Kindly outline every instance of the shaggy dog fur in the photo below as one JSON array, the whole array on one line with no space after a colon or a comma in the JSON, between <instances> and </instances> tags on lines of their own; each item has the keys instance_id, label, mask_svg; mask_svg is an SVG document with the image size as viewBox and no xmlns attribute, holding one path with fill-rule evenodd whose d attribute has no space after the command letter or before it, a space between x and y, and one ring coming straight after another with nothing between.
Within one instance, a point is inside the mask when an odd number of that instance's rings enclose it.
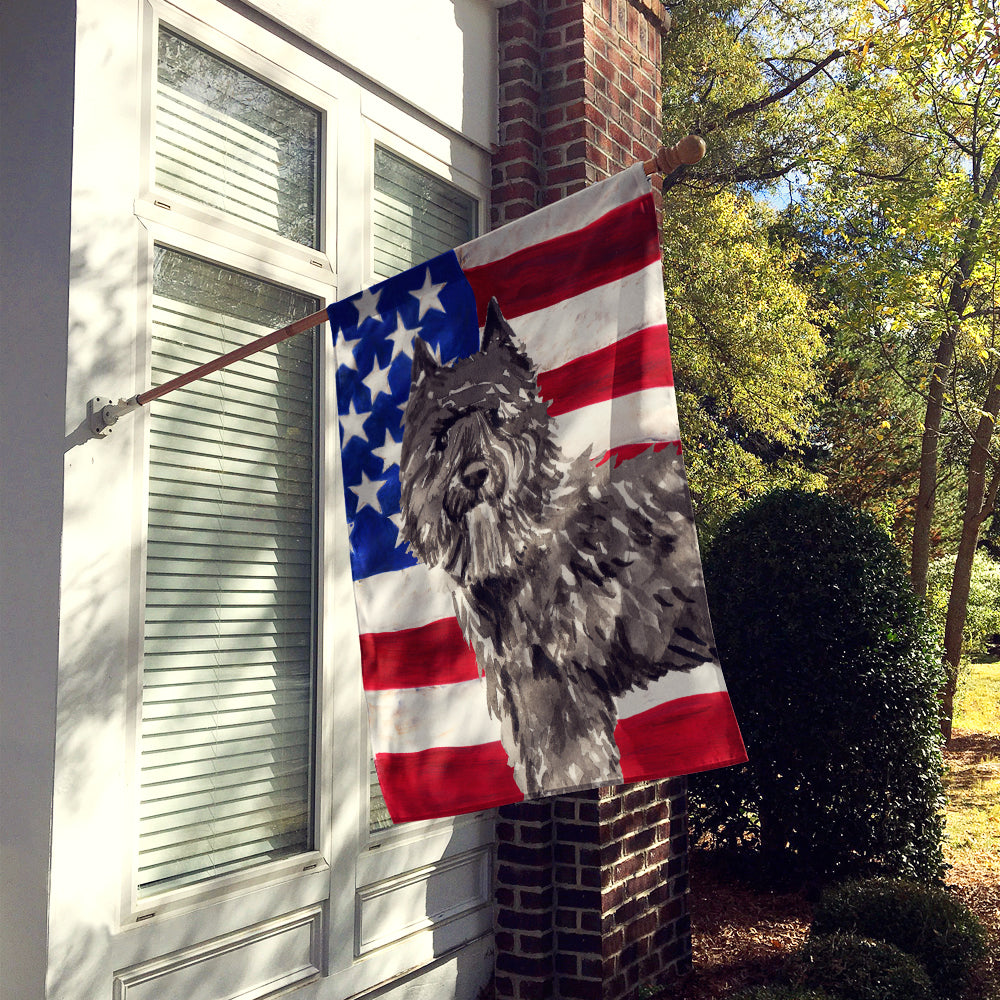
<instances>
[{"instance_id":1,"label":"shaggy dog fur","mask_svg":"<svg viewBox=\"0 0 1000 1000\"><path fill-rule=\"evenodd\" d=\"M419 559L450 574L457 617L485 678L489 711L501 720L502 740L519 786L527 797L621 781L619 753L613 736L618 717L613 699L672 670L684 670L716 658L689 500L679 458L649 450L612 473L610 463L596 469L586 455L567 461L552 440L546 403L539 397L533 364L517 344L494 299L490 306L480 351L449 366L438 364L419 337L415 342L411 392L404 418L401 473L403 535Z\"/></svg>"}]
</instances>

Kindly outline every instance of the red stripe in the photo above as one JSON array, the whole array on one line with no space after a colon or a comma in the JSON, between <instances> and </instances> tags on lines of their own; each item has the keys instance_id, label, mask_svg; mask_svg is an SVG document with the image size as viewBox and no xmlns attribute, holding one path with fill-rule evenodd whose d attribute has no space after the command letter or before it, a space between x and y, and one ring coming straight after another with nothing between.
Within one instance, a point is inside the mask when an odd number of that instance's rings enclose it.
<instances>
[{"instance_id":1,"label":"red stripe","mask_svg":"<svg viewBox=\"0 0 1000 1000\"><path fill-rule=\"evenodd\" d=\"M544 308L598 286L623 278L659 260L660 254L653 198L651 193L611 210L582 229L531 245L506 257L463 270L474 292L482 327L490 298L496 296L505 317L509 319Z\"/></svg>"},{"instance_id":2,"label":"red stripe","mask_svg":"<svg viewBox=\"0 0 1000 1000\"><path fill-rule=\"evenodd\" d=\"M621 762L624 780L628 782L688 774L744 762L748 759L727 692L717 692L676 699L649 710L619 721L615 730L615 738L621 754Z\"/></svg>"},{"instance_id":3,"label":"red stripe","mask_svg":"<svg viewBox=\"0 0 1000 1000\"><path fill-rule=\"evenodd\" d=\"M498 741L478 746L451 748L435 748L415 753L377 754L375 763L386 804L394 823L462 814L522 800L523 795L517 786L506 753Z\"/></svg>"},{"instance_id":4,"label":"red stripe","mask_svg":"<svg viewBox=\"0 0 1000 1000\"><path fill-rule=\"evenodd\" d=\"M474 679L479 676L475 655L461 631L456 618L438 620L423 626L391 632L361 634L363 685L367 691L446 684Z\"/></svg>"},{"instance_id":5,"label":"red stripe","mask_svg":"<svg viewBox=\"0 0 1000 1000\"><path fill-rule=\"evenodd\" d=\"M598 467L607 463L610 459L614 459L614 468L618 468L623 462L636 457L652 446L654 453L658 453L669 447L674 448L678 457L682 454L681 442L679 441L626 444L610 449L598 460L594 464Z\"/></svg>"},{"instance_id":6,"label":"red stripe","mask_svg":"<svg viewBox=\"0 0 1000 1000\"><path fill-rule=\"evenodd\" d=\"M555 369L540 373L537 378L540 395L549 402L549 416L557 416L576 409L649 388L672 386L673 382L667 325L661 324L638 331L612 344L576 358Z\"/></svg>"},{"instance_id":7,"label":"red stripe","mask_svg":"<svg viewBox=\"0 0 1000 1000\"><path fill-rule=\"evenodd\" d=\"M376 754L376 767L387 806L394 822L428 819L483 810L523 799L500 741L478 746L451 748L433 748L419 752ZM686 774L745 762L746 754L726 691L677 699L637 715L619 721L614 734L619 747L624 781L631 782Z\"/></svg>"}]
</instances>

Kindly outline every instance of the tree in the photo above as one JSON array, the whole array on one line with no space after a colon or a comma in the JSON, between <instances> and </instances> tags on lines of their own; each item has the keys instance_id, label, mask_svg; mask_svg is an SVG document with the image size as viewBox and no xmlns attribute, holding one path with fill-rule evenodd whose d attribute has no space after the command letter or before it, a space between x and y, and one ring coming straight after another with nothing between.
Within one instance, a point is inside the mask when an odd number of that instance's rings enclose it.
<instances>
[{"instance_id":1,"label":"tree","mask_svg":"<svg viewBox=\"0 0 1000 1000\"><path fill-rule=\"evenodd\" d=\"M703 533L709 536L716 525L744 502L774 486L811 481L802 464L803 448L815 416L815 398L820 386L824 347L791 264L794 251L772 237L773 211L750 198L725 192L712 196L677 191L663 224L665 286L671 335L677 397L691 489Z\"/></svg>"},{"instance_id":2,"label":"tree","mask_svg":"<svg viewBox=\"0 0 1000 1000\"><path fill-rule=\"evenodd\" d=\"M705 535L742 503L776 485L817 481L806 467L808 437L822 383L824 346L800 275L795 270L796 245L778 230L776 211L754 195L793 171L802 160L800 135L810 117L810 91L819 76L842 55L823 49L831 34L822 3L781 6L716 0L708 3L679 3L672 5L673 25L665 49L663 119L668 136L693 130L710 137L709 153L696 168L678 170L668 179L664 231L666 290L679 406L693 497L700 526ZM795 21L795 39L787 30L790 11Z\"/></svg>"},{"instance_id":3,"label":"tree","mask_svg":"<svg viewBox=\"0 0 1000 1000\"><path fill-rule=\"evenodd\" d=\"M697 167L679 170L667 180L667 188L679 183L715 191L735 187L761 192L792 175L809 162L812 143L822 134L823 104L815 100L848 50L837 43L850 17L846 5L824 0L790 0L786 2L733 0L683 1L670 5L674 25L664 44L663 119L666 135L682 135L691 130L709 139L709 153Z\"/></svg>"},{"instance_id":4,"label":"tree","mask_svg":"<svg viewBox=\"0 0 1000 1000\"><path fill-rule=\"evenodd\" d=\"M859 299L867 292L872 309L862 320L878 344L923 351L923 372L914 387L924 402L910 569L914 590L924 595L934 532L942 449L947 433L961 434L967 454L956 558L944 638L948 677L943 694L942 727L949 734L973 559L983 525L993 514L1000 475L992 440L1000 401L1000 357L997 339L997 238L1000 233L1000 73L997 60L1000 25L994 0L966 3L917 0L894 8L879 2L882 14L857 28L868 56L847 81L825 95L840 138L821 144L822 158L814 167L813 188L843 240L842 252L832 265L839 283Z\"/></svg>"}]
</instances>

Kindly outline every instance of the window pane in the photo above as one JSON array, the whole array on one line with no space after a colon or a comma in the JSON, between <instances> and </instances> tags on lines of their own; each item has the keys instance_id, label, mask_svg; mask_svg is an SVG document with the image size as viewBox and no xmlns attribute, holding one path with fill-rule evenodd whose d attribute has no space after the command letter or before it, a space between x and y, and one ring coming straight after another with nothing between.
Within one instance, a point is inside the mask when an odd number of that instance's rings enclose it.
<instances>
[{"instance_id":1,"label":"window pane","mask_svg":"<svg viewBox=\"0 0 1000 1000\"><path fill-rule=\"evenodd\" d=\"M377 145L375 150L374 245L374 273L382 280L468 241L477 235L477 201L464 192ZM378 782L374 761L369 759L369 816L370 832L376 832L392 825Z\"/></svg>"},{"instance_id":2,"label":"window pane","mask_svg":"<svg viewBox=\"0 0 1000 1000\"><path fill-rule=\"evenodd\" d=\"M318 203L319 113L255 77L196 46L163 27L159 33L158 71L155 128L155 177L158 188L177 193L286 238L311 247L318 246Z\"/></svg>"},{"instance_id":3,"label":"window pane","mask_svg":"<svg viewBox=\"0 0 1000 1000\"><path fill-rule=\"evenodd\" d=\"M374 271L378 278L387 278L476 237L477 201L461 190L380 147L375 149L374 244Z\"/></svg>"},{"instance_id":4,"label":"window pane","mask_svg":"<svg viewBox=\"0 0 1000 1000\"><path fill-rule=\"evenodd\" d=\"M150 469L142 709L139 881L141 894L191 883L311 849L314 689L314 441L315 415L314 332L292 338L150 404ZM154 386L319 308L314 298L163 248L157 248L154 265L152 379Z\"/></svg>"}]
</instances>

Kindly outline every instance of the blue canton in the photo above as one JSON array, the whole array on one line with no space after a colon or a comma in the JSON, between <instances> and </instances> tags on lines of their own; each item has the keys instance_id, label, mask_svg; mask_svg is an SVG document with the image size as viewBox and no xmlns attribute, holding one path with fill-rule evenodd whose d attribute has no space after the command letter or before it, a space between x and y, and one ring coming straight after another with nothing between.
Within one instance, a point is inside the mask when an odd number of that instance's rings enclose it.
<instances>
[{"instance_id":1,"label":"blue canton","mask_svg":"<svg viewBox=\"0 0 1000 1000\"><path fill-rule=\"evenodd\" d=\"M342 464L354 580L415 565L417 561L399 537L400 503L399 460L402 438L402 418L410 388L413 338L419 334L443 364L471 354L480 348L476 303L453 250L328 307L338 369L336 377Z\"/></svg>"}]
</instances>

